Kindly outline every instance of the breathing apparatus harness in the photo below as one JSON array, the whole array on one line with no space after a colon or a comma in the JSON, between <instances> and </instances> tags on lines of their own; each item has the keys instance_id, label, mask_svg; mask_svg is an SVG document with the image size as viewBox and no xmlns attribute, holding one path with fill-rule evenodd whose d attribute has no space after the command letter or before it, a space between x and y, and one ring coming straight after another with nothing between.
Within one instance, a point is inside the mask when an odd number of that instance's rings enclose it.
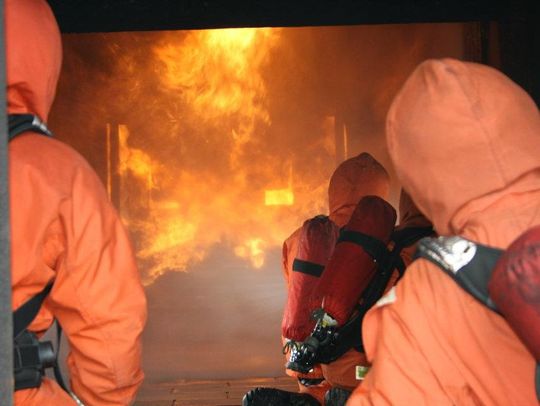
<instances>
[{"instance_id":1,"label":"breathing apparatus harness","mask_svg":"<svg viewBox=\"0 0 540 406\"><path fill-rule=\"evenodd\" d=\"M466 239L459 236L448 236L450 237L427 238L422 239L419 243L415 258L424 258L435 264L447 274L462 288L479 302L498 314L502 316L489 294L488 285L497 262L503 251L495 248L486 246ZM537 398L540 402L540 364L536 363L535 382Z\"/></svg>"},{"instance_id":2,"label":"breathing apparatus harness","mask_svg":"<svg viewBox=\"0 0 540 406\"><path fill-rule=\"evenodd\" d=\"M53 287L54 279L46 285L44 289L27 301L13 312L13 343L15 391L24 389L40 387L46 368L53 368L55 377L60 386L71 395L64 382L58 364L58 354L61 337L61 326L56 321L57 353L50 341L39 341L37 335L27 329L39 312L42 304ZM52 137L52 134L47 127L37 116L29 114L14 114L8 116L9 136L10 141L20 134L28 131Z\"/></svg>"},{"instance_id":3,"label":"breathing apparatus harness","mask_svg":"<svg viewBox=\"0 0 540 406\"><path fill-rule=\"evenodd\" d=\"M317 363L328 364L336 360L352 348L360 352L364 352L362 340L362 322L366 313L383 295L389 282L394 274L395 269L399 272L398 280L403 276L406 267L400 255L403 249L412 245L422 238L434 234L432 227L410 227L394 231L390 239L391 244L387 245L374 237L356 231L342 230L337 242L350 242L361 246L365 252L369 254L377 265L376 273L360 296L352 316L343 326L337 328L337 322L323 308L315 310L311 317L317 321L313 331L304 342L291 348L291 353L287 368L305 374L310 372Z\"/></svg>"}]
</instances>

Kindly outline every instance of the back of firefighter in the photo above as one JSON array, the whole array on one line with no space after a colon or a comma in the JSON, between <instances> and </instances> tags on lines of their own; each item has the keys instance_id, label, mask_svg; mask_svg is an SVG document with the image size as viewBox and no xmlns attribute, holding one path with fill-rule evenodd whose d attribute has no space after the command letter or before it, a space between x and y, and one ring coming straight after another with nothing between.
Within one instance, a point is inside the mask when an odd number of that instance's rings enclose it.
<instances>
[{"instance_id":1,"label":"back of firefighter","mask_svg":"<svg viewBox=\"0 0 540 406\"><path fill-rule=\"evenodd\" d=\"M336 249L333 256L328 265L324 276L330 276L328 272L335 271L333 277L325 281L321 280L321 285L326 285L326 292L319 294L325 297L323 309L329 317L335 318L338 328L348 321L347 315L355 315L354 311L355 305L369 299L373 293L367 294L369 281L380 279L384 285L380 285L386 292L396 283L401 273L410 263L418 242L420 238L433 235L432 225L419 211L406 192L402 189L399 201L400 216L399 225L394 228L393 223L396 219L391 216L392 207L383 201L362 199L351 219L353 220L364 202L365 209L360 211L360 219L367 216L365 224L358 230L365 234L376 238L383 243L388 243L388 250L398 250L404 268L395 263L393 272L386 278L382 269L378 269L376 264L367 252L372 252L368 246L362 248L355 244L344 246L342 250ZM369 365L364 353L359 352L356 359L357 363L341 371L333 365L340 365L341 359L328 364L322 364L323 373L333 389L328 393L326 401L336 405L344 404L351 391L358 386ZM332 262L338 254L348 259L344 261ZM359 288L355 294L348 299L352 291ZM347 286L360 285L352 290ZM385 210L369 210L378 207ZM350 221L344 229L352 226ZM390 255L390 251L385 251Z\"/></svg>"},{"instance_id":2,"label":"back of firefighter","mask_svg":"<svg viewBox=\"0 0 540 406\"><path fill-rule=\"evenodd\" d=\"M398 177L421 211L429 218L439 235L459 235L482 244L503 249L528 228L540 224L540 118L537 106L522 89L498 71L485 66L448 59L426 61L415 70L393 102L387 117L387 144ZM363 327L366 352L373 365L362 385L351 396L347 405L391 404L396 405L538 405L534 388L535 359L504 319L475 299L435 265L423 258L412 263L401 281L366 316Z\"/></svg>"},{"instance_id":3,"label":"back of firefighter","mask_svg":"<svg viewBox=\"0 0 540 406\"><path fill-rule=\"evenodd\" d=\"M54 280L53 288L29 330L40 335L48 329L55 318L59 321L67 337L71 349L67 360L71 381L71 389L82 402L88 405L126 405L132 401L143 378L140 362L141 348L140 339L146 317L146 302L128 237L97 176L84 159L67 145L46 136L24 132L9 143L9 178L11 213L12 305L14 310L42 290L49 281ZM44 0L6 0L7 96L9 114L33 114L46 122L55 94L62 58L60 34L52 12ZM45 378L40 387L15 391L15 405L74 405L74 400L53 380ZM85 136L83 128L74 136Z\"/></svg>"},{"instance_id":4,"label":"back of firefighter","mask_svg":"<svg viewBox=\"0 0 540 406\"><path fill-rule=\"evenodd\" d=\"M373 157L369 154L364 152L341 163L334 172L329 182L328 194L329 210L329 218L340 228L346 225L360 200L366 195L378 196L383 199L388 199L390 187L389 175L383 166ZM328 389L336 385L352 388L358 383L355 379L355 372L356 366L365 364L365 360L362 354L353 349L344 354L339 360L329 365L319 365L314 369L320 374L311 376L314 378L321 378L325 380L322 384L311 387L299 384L300 392L309 394L315 398L322 404L324 403L324 396ZM288 284L292 266L298 247L299 230L297 230L285 241L283 251L283 270Z\"/></svg>"}]
</instances>

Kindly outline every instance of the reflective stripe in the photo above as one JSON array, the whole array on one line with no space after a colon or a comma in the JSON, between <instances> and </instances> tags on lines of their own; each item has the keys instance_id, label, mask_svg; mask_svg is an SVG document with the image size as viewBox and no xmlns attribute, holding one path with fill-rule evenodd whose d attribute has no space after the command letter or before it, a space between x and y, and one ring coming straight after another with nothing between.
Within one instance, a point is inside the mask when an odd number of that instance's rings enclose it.
<instances>
[{"instance_id":1,"label":"reflective stripe","mask_svg":"<svg viewBox=\"0 0 540 406\"><path fill-rule=\"evenodd\" d=\"M357 365L355 370L356 380L363 380L368 372L370 368L370 367L365 366Z\"/></svg>"}]
</instances>

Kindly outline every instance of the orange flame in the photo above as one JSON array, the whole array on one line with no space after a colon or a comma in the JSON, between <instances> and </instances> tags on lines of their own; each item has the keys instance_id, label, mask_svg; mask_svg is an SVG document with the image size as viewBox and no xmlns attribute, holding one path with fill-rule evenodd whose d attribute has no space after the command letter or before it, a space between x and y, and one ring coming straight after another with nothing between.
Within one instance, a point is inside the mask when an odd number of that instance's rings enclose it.
<instances>
[{"instance_id":1,"label":"orange flame","mask_svg":"<svg viewBox=\"0 0 540 406\"><path fill-rule=\"evenodd\" d=\"M146 179L147 190L149 191L156 186L154 182L153 173L158 166L157 163L154 163L150 156L140 149L132 148L128 147L129 129L124 125L119 125L118 131L119 143L119 171L120 175L124 175L129 171L136 177Z\"/></svg>"},{"instance_id":2,"label":"orange flame","mask_svg":"<svg viewBox=\"0 0 540 406\"><path fill-rule=\"evenodd\" d=\"M255 268L261 268L264 264L265 259L264 250L266 243L262 238L253 238L246 241L241 245L237 246L234 250L235 254L241 258L245 258L250 260Z\"/></svg>"},{"instance_id":3,"label":"orange flame","mask_svg":"<svg viewBox=\"0 0 540 406\"><path fill-rule=\"evenodd\" d=\"M266 95L266 87L259 71L267 58L269 48L275 45L279 37L279 29L262 28L258 29L240 28L191 32L183 44L169 44L155 49L156 56L165 64L165 73L162 77L164 85L181 92L181 98L190 105L203 122L210 122L226 119L233 114L238 123L228 134L235 146L230 156L232 165L238 165L237 159L242 148L252 137L256 123L270 124L270 119L263 102Z\"/></svg>"},{"instance_id":4,"label":"orange flame","mask_svg":"<svg viewBox=\"0 0 540 406\"><path fill-rule=\"evenodd\" d=\"M280 29L233 29L189 32L180 40L169 36L153 51L163 70L160 79L163 87L171 96L171 103L180 105L182 114L171 119L180 126L178 132L171 135L184 141L186 151L178 154L179 162L169 171L164 171L165 163L158 164L147 153L129 146L127 131L120 131L121 161L120 172L123 177L128 175L137 179L139 193L149 197L143 211L145 218L137 217L137 208L145 200L133 195L135 187L126 181L121 184L132 193L121 212L134 213L126 216L130 230L138 238L137 255L144 267L143 282L149 284L166 271L183 271L205 259L211 247L217 244L227 244L235 255L246 260L256 269L264 266L268 249L279 247L287 236L309 215L314 215L324 210L327 178L321 179L317 187L292 181L293 162L279 158L253 160L251 156L271 123L266 102L266 86L262 71L272 48L279 43ZM201 145L214 145L218 154L215 160L223 156L226 164L214 165L211 156L207 166L204 161L194 168L180 163L187 158L198 156ZM309 196L309 206L300 207L295 196ZM191 126L197 129L198 139L182 128Z\"/></svg>"}]
</instances>

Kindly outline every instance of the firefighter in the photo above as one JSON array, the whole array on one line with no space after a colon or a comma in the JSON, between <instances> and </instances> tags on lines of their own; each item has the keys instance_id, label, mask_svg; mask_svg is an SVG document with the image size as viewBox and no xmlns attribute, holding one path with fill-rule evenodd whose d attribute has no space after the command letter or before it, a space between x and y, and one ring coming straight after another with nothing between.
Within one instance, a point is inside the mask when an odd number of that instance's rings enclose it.
<instances>
[{"instance_id":1,"label":"firefighter","mask_svg":"<svg viewBox=\"0 0 540 406\"><path fill-rule=\"evenodd\" d=\"M357 156L346 160L337 167L330 180L328 189L329 215L329 220L339 228L343 227L349 220L358 203L364 196L371 195L378 196L383 199L387 199L389 194L390 182L389 176L383 166L368 153L363 152ZM271 405L284 405L294 402L307 405L316 405L324 403L324 396L331 386L326 382L320 365L315 365L313 371L305 374L288 373L299 377L299 393L286 392L271 388L257 388L249 392L244 398L244 406ZM283 244L282 268L287 286L291 286L291 279L295 273L293 267L302 233L303 226L292 234ZM341 360L348 369L352 364L352 368L363 361L363 355L351 349ZM294 313L294 309L286 309L285 317L289 311ZM293 326L285 326L286 330L292 330ZM297 302L301 307L302 301L298 298ZM293 294L292 290L287 290L289 295ZM329 223L325 229L331 229ZM301 290L295 288L296 293ZM311 300L307 296L304 300ZM288 321L286 316L284 322Z\"/></svg>"},{"instance_id":2,"label":"firefighter","mask_svg":"<svg viewBox=\"0 0 540 406\"><path fill-rule=\"evenodd\" d=\"M421 238L434 235L431 224L418 210L408 195L402 190L399 203L400 213L400 224L394 228L395 211L388 203L378 197L370 196L362 198L346 226L342 230L337 245L314 295L322 298L322 307L319 313L320 321L305 344L299 351L304 356L298 356L298 366L301 371L307 369L316 358L321 362L324 377L332 388L326 395L324 403L334 405L344 405L351 391L358 385L369 368L369 364L365 358L362 341L362 319L369 308L388 290L398 281L411 261L411 253ZM356 362L348 362L351 358Z\"/></svg>"},{"instance_id":3,"label":"firefighter","mask_svg":"<svg viewBox=\"0 0 540 406\"><path fill-rule=\"evenodd\" d=\"M70 147L48 136L49 132L45 125L55 94L62 58L60 33L52 12L45 0L7 0L5 4L7 65L7 105L10 123L22 124L25 129L9 142L9 179L11 214L12 306L15 311L42 292L46 297L37 314L24 333L32 339L43 334L56 319L63 329L71 347L67 360L73 396L62 390L56 381L38 375L34 383L25 381L14 395L15 405L75 405L75 396L83 403L89 405L126 405L132 402L144 376L140 365L141 335L146 319L146 301L128 237L97 176L86 161ZM75 136L86 136L82 127Z\"/></svg>"},{"instance_id":4,"label":"firefighter","mask_svg":"<svg viewBox=\"0 0 540 406\"><path fill-rule=\"evenodd\" d=\"M449 59L423 61L411 75L391 105L387 118L387 145L398 177L419 208L432 222L438 235L456 235L487 246L504 249L528 228L540 224L540 118L538 108L526 92L497 70L486 66ZM365 350L372 366L362 385L353 392L347 405L399 404L459 405L470 404L537 405L535 390L535 359L503 318L475 298L432 262L421 258L412 263L402 280L369 311L363 324ZM459 269L464 258L459 256L451 269Z\"/></svg>"}]
</instances>

